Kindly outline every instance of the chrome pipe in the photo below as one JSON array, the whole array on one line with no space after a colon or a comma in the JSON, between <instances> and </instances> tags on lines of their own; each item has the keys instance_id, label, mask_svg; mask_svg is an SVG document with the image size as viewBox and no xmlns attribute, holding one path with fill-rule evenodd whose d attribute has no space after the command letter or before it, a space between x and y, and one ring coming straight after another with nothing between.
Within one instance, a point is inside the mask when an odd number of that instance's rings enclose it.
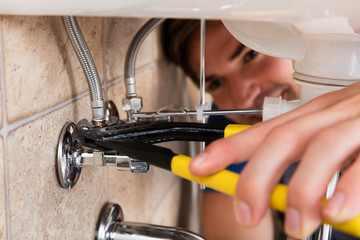
<instances>
[{"instance_id":1,"label":"chrome pipe","mask_svg":"<svg viewBox=\"0 0 360 240\"><path fill-rule=\"evenodd\" d=\"M137 240L159 240L163 239L170 240L168 239L183 240L205 240L201 236L186 230L180 228L172 227L168 227L156 225L140 223L124 222L116 222L109 226L108 239L119 240L126 240L130 239Z\"/></svg>"},{"instance_id":2,"label":"chrome pipe","mask_svg":"<svg viewBox=\"0 0 360 240\"><path fill-rule=\"evenodd\" d=\"M187 110L180 112L143 112L133 113L133 117L140 118L158 118L173 117L196 116L198 112L194 111L185 111ZM244 114L262 114L262 109L236 109L232 110L207 110L203 111L203 115L205 116L218 115L223 115Z\"/></svg>"},{"instance_id":3,"label":"chrome pipe","mask_svg":"<svg viewBox=\"0 0 360 240\"><path fill-rule=\"evenodd\" d=\"M200 77L200 106L202 109L205 105L205 47L206 25L206 21L205 19L201 19L200 26ZM206 144L207 143L203 142L201 144L201 151L204 151ZM201 120L202 123L206 123L206 120L204 116L203 116ZM200 188L204 189L204 185Z\"/></svg>"},{"instance_id":4,"label":"chrome pipe","mask_svg":"<svg viewBox=\"0 0 360 240\"><path fill-rule=\"evenodd\" d=\"M142 223L138 223L124 222L124 217L122 209L120 205L113 203L108 203L103 210L103 213L101 214L99 224L96 235L98 240L126 240L130 239L157 240L165 239L170 240L170 239L177 240L205 240L202 237L194 233L181 228L156 225Z\"/></svg>"},{"instance_id":5,"label":"chrome pipe","mask_svg":"<svg viewBox=\"0 0 360 240\"><path fill-rule=\"evenodd\" d=\"M205 47L206 41L205 43L206 25L206 21L205 19L201 19L200 32L200 77L199 75L200 81L200 105L204 105L205 103Z\"/></svg>"}]
</instances>

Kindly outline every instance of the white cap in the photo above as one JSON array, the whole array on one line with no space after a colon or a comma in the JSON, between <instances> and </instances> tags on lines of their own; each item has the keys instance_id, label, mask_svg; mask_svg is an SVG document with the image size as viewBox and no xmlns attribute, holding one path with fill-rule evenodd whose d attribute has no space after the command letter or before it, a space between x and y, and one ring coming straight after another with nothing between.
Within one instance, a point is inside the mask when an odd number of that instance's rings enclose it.
<instances>
[{"instance_id":1,"label":"white cap","mask_svg":"<svg viewBox=\"0 0 360 240\"><path fill-rule=\"evenodd\" d=\"M273 118L290 111L300 106L300 100L294 100L288 101L284 100L283 101L281 96L277 97L265 97L264 101L263 110L263 121L265 121Z\"/></svg>"}]
</instances>

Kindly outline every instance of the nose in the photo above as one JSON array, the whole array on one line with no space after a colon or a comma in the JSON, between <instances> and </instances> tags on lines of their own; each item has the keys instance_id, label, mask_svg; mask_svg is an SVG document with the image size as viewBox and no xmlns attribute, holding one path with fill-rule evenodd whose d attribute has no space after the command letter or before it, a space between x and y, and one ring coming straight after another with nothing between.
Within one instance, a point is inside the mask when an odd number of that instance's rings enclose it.
<instances>
[{"instance_id":1,"label":"nose","mask_svg":"<svg viewBox=\"0 0 360 240\"><path fill-rule=\"evenodd\" d=\"M236 103L236 107L239 108L256 108L261 107L262 103L262 101L258 101L258 96L260 96L262 91L262 87L261 84L254 79L253 78L249 78L239 77L239 76L235 74L231 76L229 83L229 93L228 93L234 103Z\"/></svg>"}]
</instances>

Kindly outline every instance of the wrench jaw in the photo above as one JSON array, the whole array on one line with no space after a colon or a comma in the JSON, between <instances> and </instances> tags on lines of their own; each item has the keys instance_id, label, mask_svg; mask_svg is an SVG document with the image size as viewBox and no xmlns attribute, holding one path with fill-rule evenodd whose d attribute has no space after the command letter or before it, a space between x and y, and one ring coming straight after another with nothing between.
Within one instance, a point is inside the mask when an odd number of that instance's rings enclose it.
<instances>
[{"instance_id":1,"label":"wrench jaw","mask_svg":"<svg viewBox=\"0 0 360 240\"><path fill-rule=\"evenodd\" d=\"M79 179L83 166L91 165L97 167L112 166L116 166L119 171L127 170L136 173L144 173L148 171L150 164L169 170L171 159L175 154L169 149L157 146L152 144L163 142L174 141L210 141L224 137L224 126L195 123L178 122L144 121L126 123L116 117L110 117L106 124L101 126L94 125L84 118L76 124L68 121L63 127L60 134L57 149L57 171L60 184L63 188L72 189Z\"/></svg>"},{"instance_id":2,"label":"wrench jaw","mask_svg":"<svg viewBox=\"0 0 360 240\"><path fill-rule=\"evenodd\" d=\"M76 127L76 131L81 142L86 145L89 144L93 146L86 146L89 147L96 147L96 145L92 145L94 141L127 143L147 143L152 144L173 141L212 141L224 137L224 130L225 126L208 124L183 122L160 122L144 121L128 123L120 122L115 122L103 127L91 127L86 120L81 120Z\"/></svg>"},{"instance_id":3,"label":"wrench jaw","mask_svg":"<svg viewBox=\"0 0 360 240\"><path fill-rule=\"evenodd\" d=\"M66 122L61 131L60 134L57 147L57 156L56 158L57 172L59 183L64 189L72 189L76 184L80 177L83 166L93 166L97 167L112 166L116 166L118 171L130 171L133 173L146 173L149 169L149 164L145 162L134 159L122 154L114 149L96 144L96 140L100 139L100 143L104 141L103 137L108 134L103 130L111 125L110 124L105 127L103 126L95 126L91 124L86 120L82 120L76 125L72 122ZM113 124L124 124L118 120L114 118Z\"/></svg>"}]
</instances>

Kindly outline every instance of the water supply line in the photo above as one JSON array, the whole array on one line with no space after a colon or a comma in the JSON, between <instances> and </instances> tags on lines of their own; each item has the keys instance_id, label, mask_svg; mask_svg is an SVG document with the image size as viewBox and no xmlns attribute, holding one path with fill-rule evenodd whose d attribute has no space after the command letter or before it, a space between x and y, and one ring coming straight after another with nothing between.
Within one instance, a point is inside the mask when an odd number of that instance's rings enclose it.
<instances>
[{"instance_id":1,"label":"water supply line","mask_svg":"<svg viewBox=\"0 0 360 240\"><path fill-rule=\"evenodd\" d=\"M94 125L104 125L105 121L104 101L101 83L96 66L79 27L76 17L72 16L63 16L62 18L65 29L72 44L74 50L78 58L87 80L88 85L90 94L92 111L92 121Z\"/></svg>"},{"instance_id":2,"label":"water supply line","mask_svg":"<svg viewBox=\"0 0 360 240\"><path fill-rule=\"evenodd\" d=\"M128 49L125 60L124 73L125 80L124 80L126 92L126 98L122 102L123 108L127 113L129 121L134 121L132 114L140 111L142 107L142 101L141 97L138 97L136 93L135 78L135 68L136 58L140 48L143 42L147 36L165 20L165 18L154 18L146 22L142 27L136 34L132 40Z\"/></svg>"},{"instance_id":3,"label":"water supply line","mask_svg":"<svg viewBox=\"0 0 360 240\"><path fill-rule=\"evenodd\" d=\"M165 18L153 18L148 21L136 34L132 40L128 49L125 60L124 74L125 78L126 90L126 97L128 98L137 97L136 91L135 84L135 68L136 58L139 50L143 42L147 36L165 20Z\"/></svg>"}]
</instances>

